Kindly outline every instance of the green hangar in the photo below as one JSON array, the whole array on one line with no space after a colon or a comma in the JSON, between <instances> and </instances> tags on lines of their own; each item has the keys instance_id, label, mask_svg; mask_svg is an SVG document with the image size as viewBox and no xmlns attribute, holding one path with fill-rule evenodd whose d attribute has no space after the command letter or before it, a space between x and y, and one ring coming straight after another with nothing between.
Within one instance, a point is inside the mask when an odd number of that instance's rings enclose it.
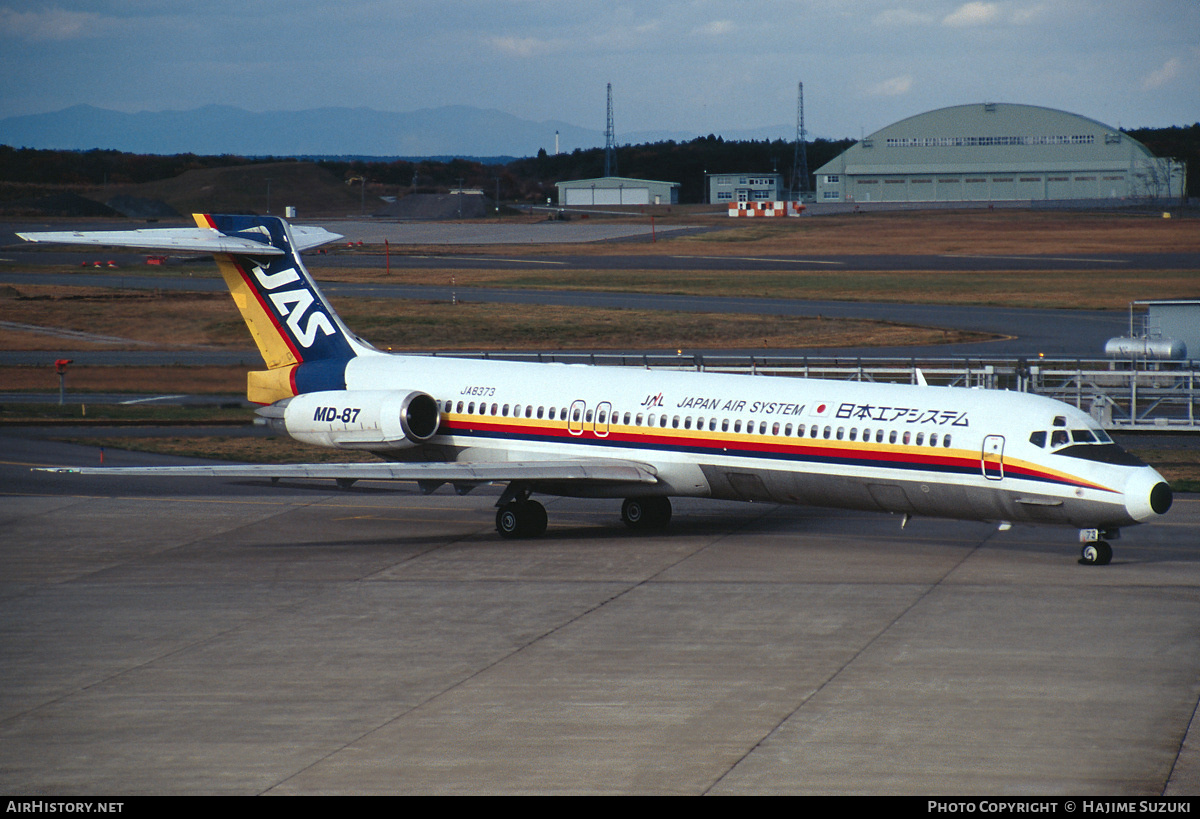
<instances>
[{"instance_id":1,"label":"green hangar","mask_svg":"<svg viewBox=\"0 0 1200 819\"><path fill-rule=\"evenodd\" d=\"M1178 198L1184 189L1185 166L1177 161L1154 157L1145 146L1111 126L1064 111L1030 105L987 103L947 107L907 118L871 134L816 171L817 202L914 202L1161 199Z\"/></svg>"}]
</instances>

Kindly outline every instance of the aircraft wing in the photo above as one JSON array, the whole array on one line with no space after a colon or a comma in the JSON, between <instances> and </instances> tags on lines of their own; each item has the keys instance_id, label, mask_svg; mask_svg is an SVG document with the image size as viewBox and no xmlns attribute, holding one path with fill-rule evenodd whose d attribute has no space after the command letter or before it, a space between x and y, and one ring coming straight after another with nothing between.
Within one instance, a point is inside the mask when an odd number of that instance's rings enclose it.
<instances>
[{"instance_id":1,"label":"aircraft wing","mask_svg":"<svg viewBox=\"0 0 1200 819\"><path fill-rule=\"evenodd\" d=\"M22 240L37 243L70 244L96 246L117 246L152 250L209 253L232 253L255 256L283 256L287 251L255 240L226 235L212 228L157 228L150 229L111 231L92 231L34 232L17 234ZM337 240L343 237L319 227L291 226L294 249L301 251Z\"/></svg>"},{"instance_id":2,"label":"aircraft wing","mask_svg":"<svg viewBox=\"0 0 1200 819\"><path fill-rule=\"evenodd\" d=\"M571 482L628 484L632 483L653 484L657 482L657 471L648 464L630 461L595 459L495 462L338 463L326 464L175 466L147 467L40 467L36 471L85 475L203 477L245 477L267 479L332 479L340 481L375 480L401 480L436 486L446 483L471 486L494 482Z\"/></svg>"}]
</instances>

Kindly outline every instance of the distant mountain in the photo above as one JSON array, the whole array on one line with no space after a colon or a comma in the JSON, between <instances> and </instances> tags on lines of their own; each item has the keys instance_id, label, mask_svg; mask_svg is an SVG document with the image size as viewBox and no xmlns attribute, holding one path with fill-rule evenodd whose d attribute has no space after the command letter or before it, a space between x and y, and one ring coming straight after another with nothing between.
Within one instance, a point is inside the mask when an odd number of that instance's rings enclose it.
<instances>
[{"instance_id":1,"label":"distant mountain","mask_svg":"<svg viewBox=\"0 0 1200 819\"><path fill-rule=\"evenodd\" d=\"M211 105L187 111L124 113L79 104L57 112L0 119L0 143L16 147L71 150L110 149L134 153L266 156L348 155L426 157L533 156L542 148L552 154L557 130L562 151L604 146L604 133L556 121L533 122L496 110L453 105L400 113L361 108L327 108L298 111L255 113L230 106ZM669 140L686 141L700 135L683 132L656 131L617 134L621 145ZM722 134L727 139L771 139L788 137L788 128L780 126Z\"/></svg>"}]
</instances>

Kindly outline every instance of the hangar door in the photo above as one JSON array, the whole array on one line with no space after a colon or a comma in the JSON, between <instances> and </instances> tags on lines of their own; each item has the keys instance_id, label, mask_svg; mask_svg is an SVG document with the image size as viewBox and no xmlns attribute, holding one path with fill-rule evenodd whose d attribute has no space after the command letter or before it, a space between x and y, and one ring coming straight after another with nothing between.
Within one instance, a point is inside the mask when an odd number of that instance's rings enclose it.
<instances>
[{"instance_id":1,"label":"hangar door","mask_svg":"<svg viewBox=\"0 0 1200 819\"><path fill-rule=\"evenodd\" d=\"M567 206L604 205L645 205L650 203L650 193L647 187L621 187L615 188L601 187L589 188L565 188Z\"/></svg>"}]
</instances>

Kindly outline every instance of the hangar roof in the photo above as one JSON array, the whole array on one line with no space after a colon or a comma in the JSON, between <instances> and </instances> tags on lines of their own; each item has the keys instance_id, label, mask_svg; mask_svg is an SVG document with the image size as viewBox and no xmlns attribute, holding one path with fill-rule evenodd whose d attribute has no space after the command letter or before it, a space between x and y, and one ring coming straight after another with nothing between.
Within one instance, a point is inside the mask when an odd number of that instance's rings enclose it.
<instances>
[{"instance_id":1,"label":"hangar roof","mask_svg":"<svg viewBox=\"0 0 1200 819\"><path fill-rule=\"evenodd\" d=\"M943 108L906 118L872 133L817 170L817 174L842 173L896 174L949 172L966 169L983 173L1033 167L1051 171L1087 167L1095 170L1126 168L1135 160L1154 159L1147 148L1118 129L1079 115L1040 106L1002 103L981 103Z\"/></svg>"},{"instance_id":2,"label":"hangar roof","mask_svg":"<svg viewBox=\"0 0 1200 819\"><path fill-rule=\"evenodd\" d=\"M559 187L571 187L578 186L585 187L593 185L597 187L616 187L634 185L645 185L649 184L676 187L680 187L680 183L663 181L611 176L605 177L565 181L554 183Z\"/></svg>"}]
</instances>

